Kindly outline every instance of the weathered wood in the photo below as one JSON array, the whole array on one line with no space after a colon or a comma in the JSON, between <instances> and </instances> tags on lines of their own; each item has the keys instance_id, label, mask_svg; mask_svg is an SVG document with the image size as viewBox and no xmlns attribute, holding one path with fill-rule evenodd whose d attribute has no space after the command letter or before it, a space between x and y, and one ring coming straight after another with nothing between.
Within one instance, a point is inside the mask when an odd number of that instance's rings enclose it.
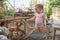
<instances>
[{"instance_id":1,"label":"weathered wood","mask_svg":"<svg viewBox=\"0 0 60 40\"><path fill-rule=\"evenodd\" d=\"M56 35L57 36L60 36L59 34L56 34L56 31L59 30L60 32L60 28L56 27L54 27L54 31L53 40L55 40Z\"/></svg>"},{"instance_id":2,"label":"weathered wood","mask_svg":"<svg viewBox=\"0 0 60 40\"><path fill-rule=\"evenodd\" d=\"M14 20L25 19L30 18L28 17L15 17L17 18L12 18L0 19L0 21L10 21Z\"/></svg>"},{"instance_id":3,"label":"weathered wood","mask_svg":"<svg viewBox=\"0 0 60 40\"><path fill-rule=\"evenodd\" d=\"M1 19L0 18L0 22L5 21L5 26L8 27L8 23L11 21L17 20L21 20L22 22L22 19L26 19L30 17L19 17L13 18L7 17L9 18Z\"/></svg>"}]
</instances>

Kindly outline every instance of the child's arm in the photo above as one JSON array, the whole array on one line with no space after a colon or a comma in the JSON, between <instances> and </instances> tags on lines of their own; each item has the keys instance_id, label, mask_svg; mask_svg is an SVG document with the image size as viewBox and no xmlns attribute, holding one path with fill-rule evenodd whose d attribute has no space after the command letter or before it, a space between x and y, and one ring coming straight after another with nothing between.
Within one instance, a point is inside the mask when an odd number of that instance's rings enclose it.
<instances>
[{"instance_id":1,"label":"child's arm","mask_svg":"<svg viewBox=\"0 0 60 40\"><path fill-rule=\"evenodd\" d=\"M43 17L43 22L44 24L43 31L46 31L47 29L46 22L46 18L44 14Z\"/></svg>"},{"instance_id":2,"label":"child's arm","mask_svg":"<svg viewBox=\"0 0 60 40\"><path fill-rule=\"evenodd\" d=\"M30 19L30 21L35 19L37 17L33 16L32 18L26 20L29 21Z\"/></svg>"},{"instance_id":3,"label":"child's arm","mask_svg":"<svg viewBox=\"0 0 60 40\"><path fill-rule=\"evenodd\" d=\"M28 20L34 20L35 18L35 16L34 16L30 19Z\"/></svg>"},{"instance_id":4,"label":"child's arm","mask_svg":"<svg viewBox=\"0 0 60 40\"><path fill-rule=\"evenodd\" d=\"M42 16L43 20L44 26L46 26L46 20L45 15Z\"/></svg>"}]
</instances>

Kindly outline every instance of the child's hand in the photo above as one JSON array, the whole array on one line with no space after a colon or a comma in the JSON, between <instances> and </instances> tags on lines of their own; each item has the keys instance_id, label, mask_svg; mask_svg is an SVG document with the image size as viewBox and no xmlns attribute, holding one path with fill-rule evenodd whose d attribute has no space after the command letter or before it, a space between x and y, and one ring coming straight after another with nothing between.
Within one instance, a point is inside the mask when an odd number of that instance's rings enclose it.
<instances>
[{"instance_id":1,"label":"child's hand","mask_svg":"<svg viewBox=\"0 0 60 40\"><path fill-rule=\"evenodd\" d=\"M27 18L26 22L30 22L29 18L28 20Z\"/></svg>"}]
</instances>

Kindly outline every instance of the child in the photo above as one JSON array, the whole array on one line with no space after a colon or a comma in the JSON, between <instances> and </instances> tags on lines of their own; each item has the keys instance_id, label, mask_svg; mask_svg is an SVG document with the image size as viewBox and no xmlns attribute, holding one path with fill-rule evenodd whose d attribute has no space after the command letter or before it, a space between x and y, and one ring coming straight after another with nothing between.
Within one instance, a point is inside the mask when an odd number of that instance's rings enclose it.
<instances>
[{"instance_id":1,"label":"child","mask_svg":"<svg viewBox=\"0 0 60 40\"><path fill-rule=\"evenodd\" d=\"M35 28L37 32L39 32L43 31L43 29L46 25L46 21L45 16L43 12L43 5L39 4L37 4L36 6L35 4L35 9L36 11L35 16L34 16L30 19L25 20L28 21L35 20Z\"/></svg>"}]
</instances>

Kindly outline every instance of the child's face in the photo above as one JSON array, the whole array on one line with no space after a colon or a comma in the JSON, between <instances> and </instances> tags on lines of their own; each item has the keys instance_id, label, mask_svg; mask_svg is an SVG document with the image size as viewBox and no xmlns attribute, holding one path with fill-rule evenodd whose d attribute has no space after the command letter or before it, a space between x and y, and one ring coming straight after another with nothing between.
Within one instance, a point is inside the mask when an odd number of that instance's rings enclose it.
<instances>
[{"instance_id":1,"label":"child's face","mask_svg":"<svg viewBox=\"0 0 60 40\"><path fill-rule=\"evenodd\" d=\"M37 13L41 13L42 9L41 7L36 6L35 9Z\"/></svg>"}]
</instances>

